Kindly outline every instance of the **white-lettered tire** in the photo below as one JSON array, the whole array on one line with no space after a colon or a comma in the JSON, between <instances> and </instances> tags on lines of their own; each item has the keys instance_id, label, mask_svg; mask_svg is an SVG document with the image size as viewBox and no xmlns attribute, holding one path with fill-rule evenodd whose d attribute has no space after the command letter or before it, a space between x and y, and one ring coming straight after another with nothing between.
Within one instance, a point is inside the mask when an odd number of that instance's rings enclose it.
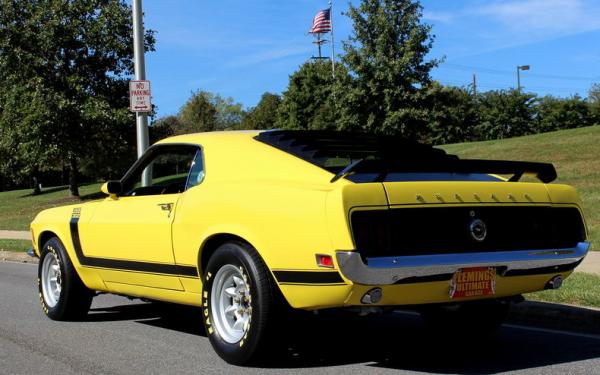
<instances>
[{"instance_id":1,"label":"white-lettered tire","mask_svg":"<svg viewBox=\"0 0 600 375\"><path fill-rule=\"evenodd\" d=\"M38 267L38 280L39 298L43 310L48 317L54 320L82 320L87 314L91 304L94 293L85 286L79 277L72 264L61 242L57 237L53 237L44 244L41 250L40 259Z\"/></svg>"},{"instance_id":2,"label":"white-lettered tire","mask_svg":"<svg viewBox=\"0 0 600 375\"><path fill-rule=\"evenodd\" d=\"M276 290L268 269L255 249L245 243L237 242L229 242L220 246L214 253L209 260L204 273L202 311L204 325L211 344L219 356L230 364L241 365L258 360L269 345L272 329L275 319L270 319L270 315L274 313Z\"/></svg>"}]
</instances>

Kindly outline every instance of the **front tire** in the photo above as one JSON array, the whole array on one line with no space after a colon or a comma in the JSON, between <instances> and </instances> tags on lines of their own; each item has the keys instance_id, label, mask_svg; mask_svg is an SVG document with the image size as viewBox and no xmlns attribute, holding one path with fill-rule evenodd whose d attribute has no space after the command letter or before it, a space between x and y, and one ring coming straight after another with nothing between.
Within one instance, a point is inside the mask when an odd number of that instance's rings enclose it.
<instances>
[{"instance_id":1,"label":"front tire","mask_svg":"<svg viewBox=\"0 0 600 375\"><path fill-rule=\"evenodd\" d=\"M79 277L62 244L58 238L54 237L45 243L41 251L38 269L38 286L40 302L43 310L48 317L54 320L64 321L65 320L79 320L84 318L88 313L94 293L85 286Z\"/></svg>"},{"instance_id":2,"label":"front tire","mask_svg":"<svg viewBox=\"0 0 600 375\"><path fill-rule=\"evenodd\" d=\"M275 287L268 269L255 249L245 243L237 242L229 242L220 246L210 258L204 273L203 292L203 319L205 328L210 341L217 354L228 363L236 365L246 364L258 359L267 346L274 321L269 319L275 307Z\"/></svg>"}]
</instances>

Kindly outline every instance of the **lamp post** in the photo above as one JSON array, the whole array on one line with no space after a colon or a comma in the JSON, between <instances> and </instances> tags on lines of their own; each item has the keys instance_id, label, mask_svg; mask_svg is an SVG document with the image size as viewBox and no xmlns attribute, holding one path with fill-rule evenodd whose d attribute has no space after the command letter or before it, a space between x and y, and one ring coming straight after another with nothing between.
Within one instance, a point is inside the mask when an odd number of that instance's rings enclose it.
<instances>
[{"instance_id":1,"label":"lamp post","mask_svg":"<svg viewBox=\"0 0 600 375\"><path fill-rule=\"evenodd\" d=\"M518 92L521 92L520 72L521 71L526 71L530 70L530 65L521 65L523 66L518 66L516 67L517 77L517 88Z\"/></svg>"}]
</instances>

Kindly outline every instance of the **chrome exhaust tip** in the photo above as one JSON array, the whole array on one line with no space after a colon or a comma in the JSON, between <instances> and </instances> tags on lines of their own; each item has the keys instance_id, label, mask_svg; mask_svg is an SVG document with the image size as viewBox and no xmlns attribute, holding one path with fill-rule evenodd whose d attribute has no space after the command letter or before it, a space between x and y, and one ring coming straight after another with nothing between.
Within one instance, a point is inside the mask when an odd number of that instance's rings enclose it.
<instances>
[{"instance_id":1,"label":"chrome exhaust tip","mask_svg":"<svg viewBox=\"0 0 600 375\"><path fill-rule=\"evenodd\" d=\"M366 304L375 304L380 302L382 298L383 294L381 288L373 288L366 292L361 299L361 303Z\"/></svg>"},{"instance_id":2,"label":"chrome exhaust tip","mask_svg":"<svg viewBox=\"0 0 600 375\"><path fill-rule=\"evenodd\" d=\"M562 286L563 282L563 280L562 276L558 275L549 280L545 287L545 289L558 289Z\"/></svg>"}]
</instances>

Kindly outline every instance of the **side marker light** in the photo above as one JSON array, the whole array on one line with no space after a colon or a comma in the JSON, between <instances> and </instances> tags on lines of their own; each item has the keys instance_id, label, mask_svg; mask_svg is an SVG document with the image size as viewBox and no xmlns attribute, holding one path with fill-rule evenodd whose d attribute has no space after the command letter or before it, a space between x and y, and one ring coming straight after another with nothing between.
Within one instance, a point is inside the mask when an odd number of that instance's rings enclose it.
<instances>
[{"instance_id":1,"label":"side marker light","mask_svg":"<svg viewBox=\"0 0 600 375\"><path fill-rule=\"evenodd\" d=\"M316 254L316 258L317 264L320 267L330 268L334 268L334 265L332 256L328 255L320 254Z\"/></svg>"}]
</instances>

